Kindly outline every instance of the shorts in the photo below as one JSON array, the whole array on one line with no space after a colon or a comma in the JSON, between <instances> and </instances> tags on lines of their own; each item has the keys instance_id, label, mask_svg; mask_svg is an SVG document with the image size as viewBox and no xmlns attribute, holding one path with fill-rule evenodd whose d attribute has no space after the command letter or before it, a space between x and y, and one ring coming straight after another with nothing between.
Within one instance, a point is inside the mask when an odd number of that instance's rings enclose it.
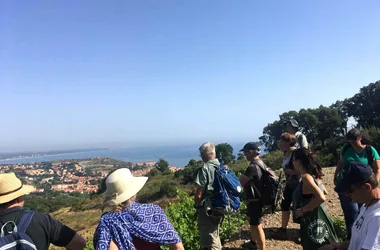
<instances>
[{"instance_id":1,"label":"shorts","mask_svg":"<svg viewBox=\"0 0 380 250\"><path fill-rule=\"evenodd\" d=\"M284 199L282 200L281 205L281 211L290 211L291 203L292 205L293 195L294 190L295 192L296 186L292 185L290 185L286 184L283 194Z\"/></svg>"},{"instance_id":2,"label":"shorts","mask_svg":"<svg viewBox=\"0 0 380 250\"><path fill-rule=\"evenodd\" d=\"M247 204L247 215L249 218L249 224L253 226L257 226L261 224L261 220L263 215L262 208L262 203L259 201L253 201Z\"/></svg>"}]
</instances>

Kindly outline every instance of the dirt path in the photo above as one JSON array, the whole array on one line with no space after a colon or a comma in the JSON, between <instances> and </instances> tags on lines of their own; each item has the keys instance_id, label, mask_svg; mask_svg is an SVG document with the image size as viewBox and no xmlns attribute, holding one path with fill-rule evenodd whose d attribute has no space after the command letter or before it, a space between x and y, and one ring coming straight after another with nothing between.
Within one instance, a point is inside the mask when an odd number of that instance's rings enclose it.
<instances>
[{"instance_id":1,"label":"dirt path","mask_svg":"<svg viewBox=\"0 0 380 250\"><path fill-rule=\"evenodd\" d=\"M274 234L273 229L278 229L281 225L281 212L276 212L275 214L267 215L263 217L263 224L267 241L266 245L268 250L285 250L302 249L302 247L294 242L294 241L299 233L299 225L292 223L292 219L289 224L289 228L288 232L289 238L288 240L282 240L274 239ZM328 192L327 198L326 207L328 213L333 219L338 217L342 218L343 215L338 197L334 190L333 179L335 168L324 168L323 172L325 176L323 178L323 182ZM249 226L247 223L242 227L242 239L239 239L239 235L233 235L230 241L224 244L224 249L234 250L237 249L244 249L240 246L243 244L244 239L249 239L250 235Z\"/></svg>"}]
</instances>

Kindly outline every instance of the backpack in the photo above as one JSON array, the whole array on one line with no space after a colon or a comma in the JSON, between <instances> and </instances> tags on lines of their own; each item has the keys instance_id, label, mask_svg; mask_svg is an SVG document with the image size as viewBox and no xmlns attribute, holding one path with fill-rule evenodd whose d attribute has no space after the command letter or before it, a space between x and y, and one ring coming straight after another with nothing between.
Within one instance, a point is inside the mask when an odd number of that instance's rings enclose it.
<instances>
[{"instance_id":1,"label":"backpack","mask_svg":"<svg viewBox=\"0 0 380 250\"><path fill-rule=\"evenodd\" d=\"M235 174L226 166L222 166L222 162L218 168L214 164L215 171L215 175L213 185L214 190L212 194L211 205L213 209L222 214L230 214L237 211L240 207L240 200L239 195L242 190L242 187L239 180Z\"/></svg>"},{"instance_id":2,"label":"backpack","mask_svg":"<svg viewBox=\"0 0 380 250\"><path fill-rule=\"evenodd\" d=\"M273 207L276 203L276 199L278 199L278 195L280 183L280 179L271 168L267 167L262 160L255 161L255 163L258 167L260 167L262 174L262 179L261 177L262 185L261 192L260 192L251 180L250 184L251 183L253 188L258 196L259 199L263 205L269 205Z\"/></svg>"},{"instance_id":3,"label":"backpack","mask_svg":"<svg viewBox=\"0 0 380 250\"><path fill-rule=\"evenodd\" d=\"M25 210L18 224L13 221L9 221L4 224L1 228L0 235L0 249L3 250L7 249L8 250L37 250L37 249L30 237L25 233L29 225L34 214L34 211ZM13 232L4 232L5 228L7 224L13 224Z\"/></svg>"},{"instance_id":4,"label":"backpack","mask_svg":"<svg viewBox=\"0 0 380 250\"><path fill-rule=\"evenodd\" d=\"M365 147L368 163L368 165L372 167L374 159L374 158L371 145L366 145L366 149ZM341 153L343 156L351 146L352 148L352 145L348 143L347 143L343 145Z\"/></svg>"}]
</instances>

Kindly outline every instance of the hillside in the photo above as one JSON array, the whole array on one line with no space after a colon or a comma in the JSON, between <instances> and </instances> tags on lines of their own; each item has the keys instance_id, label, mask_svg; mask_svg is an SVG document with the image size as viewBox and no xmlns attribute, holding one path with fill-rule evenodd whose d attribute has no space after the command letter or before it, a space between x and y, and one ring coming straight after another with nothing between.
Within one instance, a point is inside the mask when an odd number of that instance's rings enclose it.
<instances>
[{"instance_id":1,"label":"hillside","mask_svg":"<svg viewBox=\"0 0 380 250\"><path fill-rule=\"evenodd\" d=\"M78 160L78 164L85 169L88 168L95 170L105 170L115 168L125 167L126 168L132 168L134 164L130 162L126 162L118 160L112 158L102 157L97 157L99 158L94 158L82 160Z\"/></svg>"},{"instance_id":2,"label":"hillside","mask_svg":"<svg viewBox=\"0 0 380 250\"><path fill-rule=\"evenodd\" d=\"M71 208L64 208L52 213L54 217L62 221L74 229L79 231L82 235L92 242L93 233L96 227L101 214L100 207L102 200L102 196L95 196L91 199L85 200L83 203ZM263 221L267 242L268 249L275 250L298 249L302 249L300 245L295 244L292 240L294 240L298 231L298 225L290 222L290 233L291 239L286 241L273 238L273 229L278 228L281 223L281 212L276 212L275 214L264 216ZM328 191L326 206L328 213L334 219L342 219L343 214L341 210L340 203L336 194L333 189L333 174L336 168L325 168L323 182ZM243 226L241 227L242 239L239 238L239 233L232 235L229 241L224 244L225 249L243 249L241 246L243 239L249 239L249 226L245 220ZM155 202L158 203L163 202L163 200L159 200ZM228 223L226 219L224 223ZM156 183L152 183L153 186Z\"/></svg>"}]
</instances>

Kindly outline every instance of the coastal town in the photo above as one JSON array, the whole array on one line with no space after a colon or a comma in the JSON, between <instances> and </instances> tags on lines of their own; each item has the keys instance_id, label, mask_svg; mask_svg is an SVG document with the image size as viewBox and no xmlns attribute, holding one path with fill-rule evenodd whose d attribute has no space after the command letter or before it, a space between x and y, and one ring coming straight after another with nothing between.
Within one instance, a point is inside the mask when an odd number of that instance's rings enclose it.
<instances>
[{"instance_id":1,"label":"coastal town","mask_svg":"<svg viewBox=\"0 0 380 250\"><path fill-rule=\"evenodd\" d=\"M19 177L27 184L32 185L36 187L36 193L51 192L51 191L67 193L74 193L87 194L97 192L100 183L107 175L111 170L122 167L126 167L129 168L134 176L147 176L151 170L156 167L156 162L152 161L131 163L129 162L123 162L108 158L103 158L99 157L97 158L82 160L65 160L50 162L19 164L12 164L0 165L0 173L14 172ZM169 166L170 171L174 172L180 169L174 166Z\"/></svg>"}]
</instances>

